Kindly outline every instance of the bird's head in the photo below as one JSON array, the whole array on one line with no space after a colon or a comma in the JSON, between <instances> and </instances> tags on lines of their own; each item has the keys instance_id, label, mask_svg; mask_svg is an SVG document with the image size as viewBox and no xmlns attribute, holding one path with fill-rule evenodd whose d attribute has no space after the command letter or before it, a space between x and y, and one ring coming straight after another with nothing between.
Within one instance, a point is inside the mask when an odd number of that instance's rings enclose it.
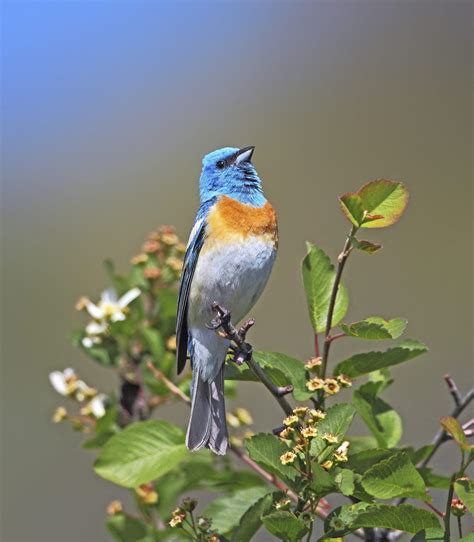
<instances>
[{"instance_id":1,"label":"bird's head","mask_svg":"<svg viewBox=\"0 0 474 542\"><path fill-rule=\"evenodd\" d=\"M223 195L228 195L245 203L257 205L263 205L266 201L263 196L261 182L256 170L251 161L254 150L253 145L241 149L229 147L216 150L204 156L202 163L202 171L200 181L200 187L201 201L206 201L216 196Z\"/></svg>"}]
</instances>

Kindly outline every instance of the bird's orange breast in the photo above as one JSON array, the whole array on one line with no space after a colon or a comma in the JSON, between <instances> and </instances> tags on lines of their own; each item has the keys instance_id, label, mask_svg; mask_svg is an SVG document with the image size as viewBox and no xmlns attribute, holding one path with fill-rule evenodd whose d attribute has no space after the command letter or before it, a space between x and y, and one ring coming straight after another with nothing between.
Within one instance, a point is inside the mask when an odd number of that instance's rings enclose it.
<instances>
[{"instance_id":1,"label":"bird's orange breast","mask_svg":"<svg viewBox=\"0 0 474 542\"><path fill-rule=\"evenodd\" d=\"M240 202L227 196L222 196L210 211L207 218L207 235L209 240L213 240L217 242L230 242L233 240L244 239L249 236L261 236L276 244L278 239L278 234L276 212L270 203L266 202L264 206L260 207L254 207Z\"/></svg>"}]
</instances>

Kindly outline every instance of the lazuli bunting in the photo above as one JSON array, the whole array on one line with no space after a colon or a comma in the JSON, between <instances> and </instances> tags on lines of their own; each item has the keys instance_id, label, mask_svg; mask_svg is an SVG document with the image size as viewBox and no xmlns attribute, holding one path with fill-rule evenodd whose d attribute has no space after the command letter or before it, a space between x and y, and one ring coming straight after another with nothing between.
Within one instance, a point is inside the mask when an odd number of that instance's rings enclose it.
<instances>
[{"instance_id":1,"label":"lazuli bunting","mask_svg":"<svg viewBox=\"0 0 474 542\"><path fill-rule=\"evenodd\" d=\"M178 373L183 370L189 352L193 375L191 387L192 405L186 440L188 448L194 451L208 446L215 454L226 454L228 443L224 396L224 363L230 342L207 327L212 318L212 303L217 302L230 310L235 321L241 320L255 304L267 283L276 255L278 240L276 213L263 194L261 181L251 161L254 147L241 148L225 148L214 151L204 157L200 183L200 205L187 247L180 286L177 317L177 357Z\"/></svg>"}]
</instances>

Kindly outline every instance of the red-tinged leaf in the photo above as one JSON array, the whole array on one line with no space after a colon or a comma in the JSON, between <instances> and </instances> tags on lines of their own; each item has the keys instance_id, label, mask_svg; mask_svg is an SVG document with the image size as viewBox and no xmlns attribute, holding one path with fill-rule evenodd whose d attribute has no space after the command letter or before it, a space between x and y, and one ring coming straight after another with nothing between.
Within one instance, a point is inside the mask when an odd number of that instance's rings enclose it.
<instances>
[{"instance_id":1,"label":"red-tinged leaf","mask_svg":"<svg viewBox=\"0 0 474 542\"><path fill-rule=\"evenodd\" d=\"M352 242L352 246L358 250L360 250L369 254L372 254L376 252L382 248L382 245L378 243L374 243L366 240L359 240L353 237Z\"/></svg>"},{"instance_id":2,"label":"red-tinged leaf","mask_svg":"<svg viewBox=\"0 0 474 542\"><path fill-rule=\"evenodd\" d=\"M451 435L460 447L465 450L474 450L474 446L467 443L466 436L462 427L458 420L452 417L444 417L440 419L440 423L446 432Z\"/></svg>"}]
</instances>

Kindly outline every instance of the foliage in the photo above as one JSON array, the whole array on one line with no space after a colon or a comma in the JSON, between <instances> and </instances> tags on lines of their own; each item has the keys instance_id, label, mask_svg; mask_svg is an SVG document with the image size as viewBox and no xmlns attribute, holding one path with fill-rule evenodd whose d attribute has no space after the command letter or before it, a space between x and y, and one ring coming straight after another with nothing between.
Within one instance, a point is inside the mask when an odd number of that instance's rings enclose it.
<instances>
[{"instance_id":1,"label":"foliage","mask_svg":"<svg viewBox=\"0 0 474 542\"><path fill-rule=\"evenodd\" d=\"M84 448L96 454L94 471L107 481L130 489L137 509L130 514L117 499L107 509L106 527L113 539L122 542L178 541L182 540L248 542L263 528L280 541L340 540L351 532L366 540L395 540L401 532L411 533L413 541L454 540L450 522L457 522L461 539L462 517L474 511L474 485L465 472L474 455L466 430L457 419L474 394L461 396L452 382L449 387L456 404L452 415L441 419L442 430L433 442L417 450L401 443L403 438L402 418L383 396L393 382L390 368L426 353L428 347L413 339L399 340L408 325L405 318L372 316L351 323L345 321L350 296L340 277L353 250L371 254L380 251L381 244L355 237L361 228L384 228L396 223L407 206L408 192L402 183L379 179L340 197L340 205L352 228L335 265L323 249L309 242L302 266L302 277L316 346L313 356L304 361L283 353L255 351L248 365L238 366L229 359L226 366L226 395L235 396L239 381L263 383L277 398L285 413L280 429L256 434L251 431L252 415L241 407L227 414L232 446L228 457L215 457L207 450L192 454L184 447L184 429L162 418L162 405L178 401L189 406L190 372L177 378L175 370L175 314L180 273L185 250L172 227L162 227L150 234L126 275L119 275L109 259L104 265L112 286L102 294L98 304L83 296L75 307L89 316L89 322L72 336L75 345L89 358L115 374L119 382L118 394L106 394L86 384L73 369L51 372L50 379L54 389L78 408L59 406L53 417L54 422L68 421L75 430L85 434ZM456 471L447 475L434 473L428 463L442 443L449 440L458 448L461 462ZM344 338L357 349L365 341L398 341L380 349L355 353L329 367L331 344ZM448 492L445 515L430 504L433 490ZM217 494L204 509L192 496L201 490ZM355 434L350 425L355 417L367 427L363 434ZM335 507L333 496L345 504ZM292 405L284 394L292 393ZM345 388L344 402L338 399Z\"/></svg>"}]
</instances>

